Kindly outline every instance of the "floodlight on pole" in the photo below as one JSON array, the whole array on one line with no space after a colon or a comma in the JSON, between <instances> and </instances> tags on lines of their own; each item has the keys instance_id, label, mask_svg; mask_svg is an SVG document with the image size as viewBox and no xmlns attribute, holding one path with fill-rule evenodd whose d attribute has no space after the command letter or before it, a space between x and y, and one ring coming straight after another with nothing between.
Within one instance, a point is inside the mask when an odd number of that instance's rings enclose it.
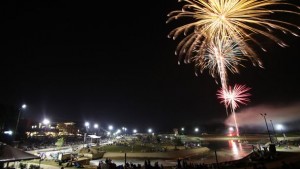
<instances>
[{"instance_id":1,"label":"floodlight on pole","mask_svg":"<svg viewBox=\"0 0 300 169\"><path fill-rule=\"evenodd\" d=\"M23 109L24 110L25 110L27 106L25 105L27 104L24 104L20 107L22 108L19 108L18 116L16 125L15 130L15 136L16 136L18 128L19 120Z\"/></svg>"},{"instance_id":2,"label":"floodlight on pole","mask_svg":"<svg viewBox=\"0 0 300 169\"><path fill-rule=\"evenodd\" d=\"M282 124L277 124L276 127L276 129L282 131L283 127L284 128Z\"/></svg>"},{"instance_id":3,"label":"floodlight on pole","mask_svg":"<svg viewBox=\"0 0 300 169\"><path fill-rule=\"evenodd\" d=\"M278 142L277 136L274 126L272 122L272 120L270 120L273 130L274 136L275 134L276 142Z\"/></svg>"},{"instance_id":4,"label":"floodlight on pole","mask_svg":"<svg viewBox=\"0 0 300 169\"><path fill-rule=\"evenodd\" d=\"M264 118L267 130L271 144L272 142L272 141L269 130L267 123L266 116L268 114L264 113L265 114L260 113L260 115Z\"/></svg>"},{"instance_id":5,"label":"floodlight on pole","mask_svg":"<svg viewBox=\"0 0 300 169\"><path fill-rule=\"evenodd\" d=\"M50 120L46 118L43 120L43 123L46 127L46 125L50 124Z\"/></svg>"},{"instance_id":6,"label":"floodlight on pole","mask_svg":"<svg viewBox=\"0 0 300 169\"><path fill-rule=\"evenodd\" d=\"M280 131L283 136L284 141L285 139L285 134L283 132L284 126L281 124L277 124L276 127L277 130L281 130Z\"/></svg>"}]
</instances>

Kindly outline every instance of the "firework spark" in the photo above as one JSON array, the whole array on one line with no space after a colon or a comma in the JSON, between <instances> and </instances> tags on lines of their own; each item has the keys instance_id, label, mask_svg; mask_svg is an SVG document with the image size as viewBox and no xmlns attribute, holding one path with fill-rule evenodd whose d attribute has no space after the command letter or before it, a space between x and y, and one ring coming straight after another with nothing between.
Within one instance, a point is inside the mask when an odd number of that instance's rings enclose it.
<instances>
[{"instance_id":1,"label":"firework spark","mask_svg":"<svg viewBox=\"0 0 300 169\"><path fill-rule=\"evenodd\" d=\"M226 109L230 108L234 118L238 135L238 128L235 116L235 111L239 104L245 104L249 101L248 97L250 88L243 85L236 85L232 88L227 86L227 70L233 73L238 73L238 66L240 66L242 60L250 60L254 66L258 66L263 67L262 63L256 53L251 46L253 42L264 51L266 51L260 42L256 37L256 34L273 41L282 47L286 47L288 45L275 35L272 31L281 31L286 34L288 33L293 35L298 36L292 29L300 29L298 26L287 21L278 19L279 17L274 16L275 13L292 14L298 16L300 15L299 8L296 4L289 3L285 0L179 0L186 3L181 10L174 11L168 14L168 22L182 18L190 18L192 22L187 23L172 30L168 36L175 39L182 34L186 36L181 40L177 46L175 54L179 54L179 64L184 57L184 63L195 62L195 66L201 71L208 69L210 74L215 78L218 74L223 88L216 93L223 104L224 102ZM274 9L280 6L284 7L284 9Z\"/></svg>"},{"instance_id":2,"label":"firework spark","mask_svg":"<svg viewBox=\"0 0 300 169\"><path fill-rule=\"evenodd\" d=\"M251 94L247 92L251 89L245 85L234 85L234 87L229 86L228 89L221 88L217 93L218 98L221 99L221 103L225 103L223 104L228 108L229 106L231 110L234 110L239 107L239 104L243 104L245 105L251 100L247 97L251 96Z\"/></svg>"},{"instance_id":3,"label":"firework spark","mask_svg":"<svg viewBox=\"0 0 300 169\"><path fill-rule=\"evenodd\" d=\"M248 42L254 42L265 51L265 50L258 40L255 39L253 35L258 34L272 40L281 46L286 48L287 44L273 34L271 31L276 30L282 31L284 33L289 33L293 35L298 36L295 32L290 29L295 28L299 28L298 26L283 20L276 19L271 16L275 13L283 13L299 15L299 7L283 0L181 0L187 3L181 8L183 9L174 11L168 14L168 18L167 22L181 18L191 18L193 21L182 26L180 26L171 31L168 36L176 39L181 34L187 35L178 45L175 53L179 55L179 63L184 56L185 63L189 63L193 57L195 49L199 48L204 51L206 47L214 37L231 37L234 41L239 42L239 45L244 56L250 60L255 66L257 65L262 67L262 63ZM273 9L279 6L284 6L286 9Z\"/></svg>"},{"instance_id":4,"label":"firework spark","mask_svg":"<svg viewBox=\"0 0 300 169\"><path fill-rule=\"evenodd\" d=\"M210 43L205 50L198 49L197 54L193 59L198 64L196 64L198 69L199 68L202 73L205 69L208 69L210 74L215 78L219 75L222 87L223 88L227 88L227 70L228 70L233 73L238 73L238 66L242 65L241 62L243 60L242 55L240 48L237 43L236 43L229 37L215 37Z\"/></svg>"},{"instance_id":5,"label":"firework spark","mask_svg":"<svg viewBox=\"0 0 300 169\"><path fill-rule=\"evenodd\" d=\"M248 97L250 96L250 93L247 92L251 89L250 88L244 85L236 85L232 88L233 87L229 86L228 89L222 88L217 92L217 95L220 100L221 98L221 103L225 103L224 104L226 108L230 107L231 112L233 115L234 120L235 124L236 132L237 136L239 136L239 130L237 121L235 113L236 108L238 108L240 103L245 105L250 101Z\"/></svg>"}]
</instances>

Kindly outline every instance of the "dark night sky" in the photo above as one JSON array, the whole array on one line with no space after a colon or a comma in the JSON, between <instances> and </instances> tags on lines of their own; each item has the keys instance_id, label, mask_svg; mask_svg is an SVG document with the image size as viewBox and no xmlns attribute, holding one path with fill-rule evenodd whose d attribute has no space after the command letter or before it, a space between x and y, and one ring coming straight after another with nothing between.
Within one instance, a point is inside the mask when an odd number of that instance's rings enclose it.
<instances>
[{"instance_id":1,"label":"dark night sky","mask_svg":"<svg viewBox=\"0 0 300 169\"><path fill-rule=\"evenodd\" d=\"M225 107L216 99L216 92L220 87L206 71L197 78L194 74L193 64L179 66L174 51L179 40L174 41L167 38L167 34L175 27L178 22L166 24L167 15L171 10L180 9L181 4L176 0L142 1L99 1L95 2L81 1L15 1L0 2L4 17L2 23L0 75L1 76L0 103L18 106L25 102L29 107L22 116L40 121L43 117L47 117L53 121L69 120L78 121L93 121L105 125L110 124L146 128L179 127L183 125L199 125L223 121L226 119ZM251 102L247 107L263 104L288 104L300 101L300 91L299 84L300 78L299 38L288 35L282 37L291 46L287 48L282 48L264 39L264 43L269 52L260 54L266 69L261 69L247 64L246 68L241 68L241 74L230 76L230 82L246 84L251 88Z\"/></svg>"}]
</instances>

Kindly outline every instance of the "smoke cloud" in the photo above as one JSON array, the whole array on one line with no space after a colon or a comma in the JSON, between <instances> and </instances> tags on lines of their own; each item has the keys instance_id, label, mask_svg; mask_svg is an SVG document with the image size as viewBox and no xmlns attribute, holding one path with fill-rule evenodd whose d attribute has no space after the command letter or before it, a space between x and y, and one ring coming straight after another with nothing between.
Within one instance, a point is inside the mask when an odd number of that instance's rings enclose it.
<instances>
[{"instance_id":1,"label":"smoke cloud","mask_svg":"<svg viewBox=\"0 0 300 169\"><path fill-rule=\"evenodd\" d=\"M272 131L272 123L276 131L276 128L279 123L280 124L284 126L285 130L287 130L300 129L300 125L294 125L298 122L300 122L300 102L296 103L295 103L287 105L276 105L278 106L270 105L259 105L257 106L244 109L238 112L236 112L236 116L237 122L239 127L241 127L256 129L263 127L266 128L266 124L264 119L262 115L260 114L265 114L266 112L266 120L270 131L271 129ZM234 126L233 114L232 116L232 114L225 120L225 124L229 126Z\"/></svg>"}]
</instances>

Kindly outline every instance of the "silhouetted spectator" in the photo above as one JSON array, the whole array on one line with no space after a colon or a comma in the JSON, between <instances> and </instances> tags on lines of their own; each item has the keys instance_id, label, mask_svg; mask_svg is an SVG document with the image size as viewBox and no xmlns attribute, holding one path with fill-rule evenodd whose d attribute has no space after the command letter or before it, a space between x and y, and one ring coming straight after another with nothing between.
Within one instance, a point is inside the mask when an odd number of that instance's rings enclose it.
<instances>
[{"instance_id":1,"label":"silhouetted spectator","mask_svg":"<svg viewBox=\"0 0 300 169\"><path fill-rule=\"evenodd\" d=\"M181 160L179 159L177 159L177 168L182 168L181 164Z\"/></svg>"},{"instance_id":2,"label":"silhouetted spectator","mask_svg":"<svg viewBox=\"0 0 300 169\"><path fill-rule=\"evenodd\" d=\"M281 169L290 169L290 166L284 161L282 161L282 164Z\"/></svg>"}]
</instances>

